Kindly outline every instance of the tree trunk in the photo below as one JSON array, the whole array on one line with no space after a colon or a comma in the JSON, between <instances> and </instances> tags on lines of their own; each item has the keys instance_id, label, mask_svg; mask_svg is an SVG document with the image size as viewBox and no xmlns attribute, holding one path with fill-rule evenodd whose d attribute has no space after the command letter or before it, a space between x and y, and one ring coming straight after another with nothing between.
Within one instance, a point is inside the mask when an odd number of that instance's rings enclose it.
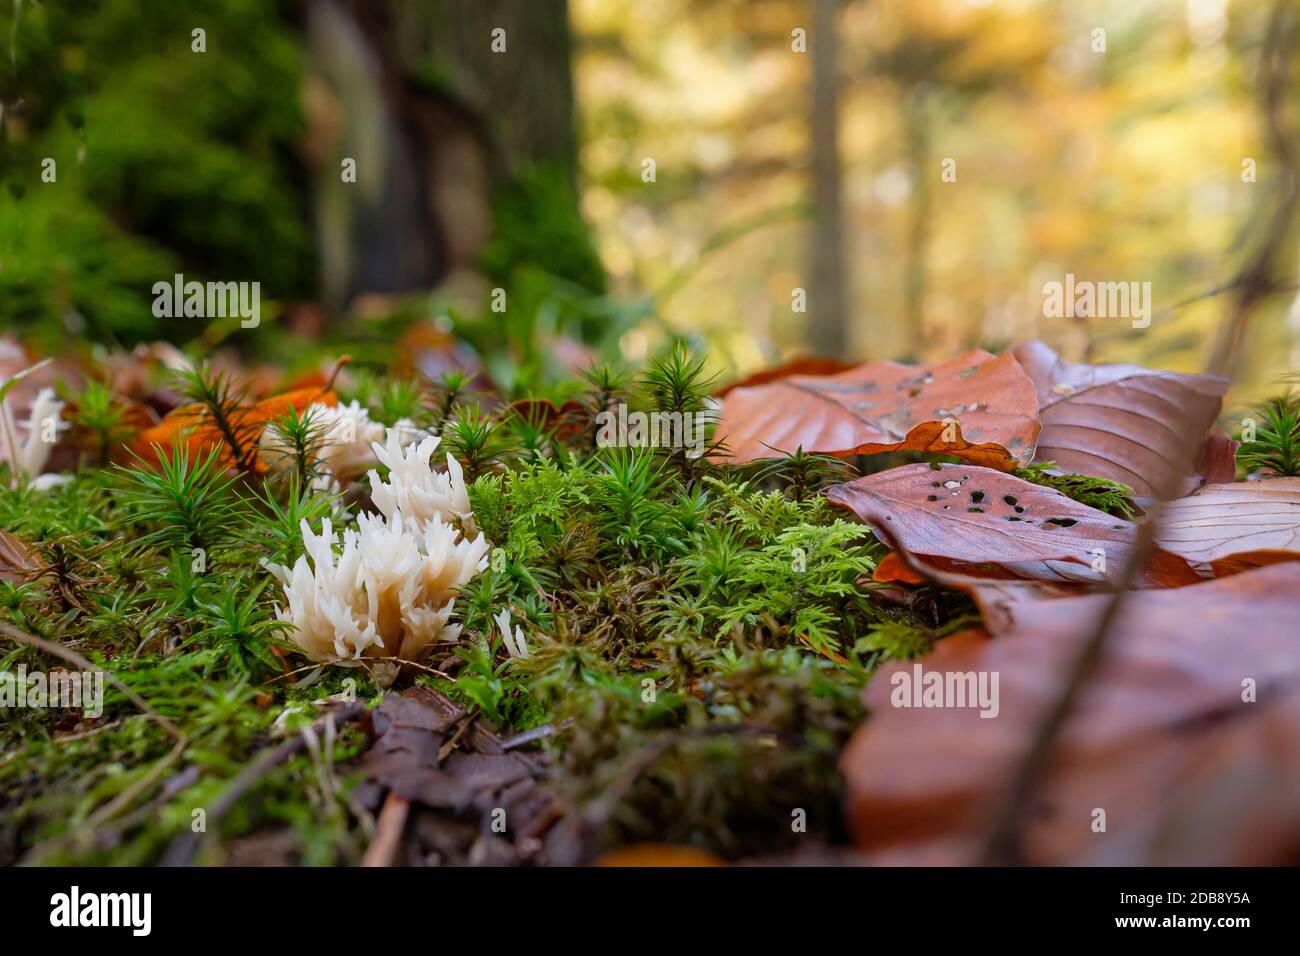
<instances>
[{"instance_id":1,"label":"tree trunk","mask_svg":"<svg viewBox=\"0 0 1300 956\"><path fill-rule=\"evenodd\" d=\"M433 29L425 35L431 40L423 53L446 72L446 85L468 110L481 119L496 173L514 175L533 162L560 166L576 179L577 150L574 123L574 98L571 68L572 47L567 0L442 0L433 4L414 4L415 9L432 11ZM504 51L494 50L494 40L504 43ZM407 49L405 59L419 51Z\"/></svg>"},{"instance_id":2,"label":"tree trunk","mask_svg":"<svg viewBox=\"0 0 1300 956\"><path fill-rule=\"evenodd\" d=\"M813 9L811 47L813 75L812 110L812 184L814 211L811 257L812 263L812 281L808 297L809 320L808 333L811 348L817 353L837 357L844 356L848 349L843 242L843 214L838 136L838 101L836 16L838 0L812 0Z\"/></svg>"},{"instance_id":3,"label":"tree trunk","mask_svg":"<svg viewBox=\"0 0 1300 956\"><path fill-rule=\"evenodd\" d=\"M915 86L909 99L906 119L909 168L912 187L912 216L908 242L904 291L904 317L908 358L918 360L924 357L926 343L924 305L926 286L926 251L930 221L931 195L933 170L929 169L929 131L923 91Z\"/></svg>"},{"instance_id":4,"label":"tree trunk","mask_svg":"<svg viewBox=\"0 0 1300 956\"><path fill-rule=\"evenodd\" d=\"M567 0L386 0L318 0L307 5L309 134L303 150L314 173L313 193L322 266L323 298L336 310L361 291L402 292L429 288L453 272L475 269L491 231L490 198L495 187L536 164L563 171L576 201L577 156ZM356 159L356 183L343 182L339 166L345 158Z\"/></svg>"}]
</instances>

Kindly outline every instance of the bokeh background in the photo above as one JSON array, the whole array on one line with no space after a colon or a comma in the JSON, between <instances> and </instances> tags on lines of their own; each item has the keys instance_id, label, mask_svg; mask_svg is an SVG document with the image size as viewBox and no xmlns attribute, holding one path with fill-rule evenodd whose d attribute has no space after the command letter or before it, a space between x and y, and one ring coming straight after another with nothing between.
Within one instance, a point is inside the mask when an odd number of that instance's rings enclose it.
<instances>
[{"instance_id":1,"label":"bokeh background","mask_svg":"<svg viewBox=\"0 0 1300 956\"><path fill-rule=\"evenodd\" d=\"M382 0L209 0L180 4L131 0L4 0L0 10L0 325L39 354L170 341L196 356L229 352L290 368L345 350L360 362L479 363L507 393L553 386L598 355L638 362L681 335L703 348L722 374L741 374L801 352L922 360L1042 338L1074 360L1123 360L1193 371L1208 363L1233 297L1221 292L1267 240L1276 281L1251 312L1232 398L1255 400L1300 360L1294 205L1296 155L1283 149L1296 122L1295 13L1288 0ZM243 331L236 321L155 318L150 287L179 271L188 278L261 282L263 326ZM1155 319L1144 331L1121 319L1044 319L1042 286L1069 273L1082 280L1151 282ZM356 160L356 182L342 181L346 159ZM504 311L493 311L492 289L505 289Z\"/></svg>"}]
</instances>

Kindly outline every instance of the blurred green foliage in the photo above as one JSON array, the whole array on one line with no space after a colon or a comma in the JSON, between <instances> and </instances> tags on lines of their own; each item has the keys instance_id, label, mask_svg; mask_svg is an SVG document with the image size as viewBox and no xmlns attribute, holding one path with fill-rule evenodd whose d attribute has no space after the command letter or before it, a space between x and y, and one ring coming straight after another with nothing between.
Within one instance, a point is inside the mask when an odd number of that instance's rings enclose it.
<instances>
[{"instance_id":1,"label":"blurred green foliage","mask_svg":"<svg viewBox=\"0 0 1300 956\"><path fill-rule=\"evenodd\" d=\"M516 268L532 267L568 280L594 293L603 293L606 288L605 271L594 248L590 229L579 214L575 188L567 171L555 164L535 164L497 189L493 204L493 238L483 253L483 266L490 277L504 283Z\"/></svg>"},{"instance_id":2,"label":"blurred green foliage","mask_svg":"<svg viewBox=\"0 0 1300 956\"><path fill-rule=\"evenodd\" d=\"M203 0L199 3L142 5L126 0L34 4L17 0L0 8L0 34L6 47L0 61L0 100L4 105L0 205L0 325L26 327L54 342L70 334L131 342L157 336L186 338L152 313L152 284L180 271L199 279L260 280L265 299L298 294L310 288L314 266L309 231L287 146L303 126L299 104L300 48L276 4L255 0ZM53 181L42 180L46 158L54 160ZM203 29L203 53L195 50L197 29Z\"/></svg>"}]
</instances>

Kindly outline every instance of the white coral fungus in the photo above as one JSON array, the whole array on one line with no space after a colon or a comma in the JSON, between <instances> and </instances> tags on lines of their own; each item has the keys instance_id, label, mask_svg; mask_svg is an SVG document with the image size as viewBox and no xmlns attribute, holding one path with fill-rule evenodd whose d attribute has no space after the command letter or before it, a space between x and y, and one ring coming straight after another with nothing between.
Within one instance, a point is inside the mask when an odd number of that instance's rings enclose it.
<instances>
[{"instance_id":1,"label":"white coral fungus","mask_svg":"<svg viewBox=\"0 0 1300 956\"><path fill-rule=\"evenodd\" d=\"M309 409L313 422L319 423L323 436L320 454L322 467L340 481L346 481L359 476L375 463L373 446L385 436L384 424L370 420L368 410L355 401L331 407L318 403Z\"/></svg>"},{"instance_id":2,"label":"white coral fungus","mask_svg":"<svg viewBox=\"0 0 1300 956\"><path fill-rule=\"evenodd\" d=\"M387 450L375 443L374 450L381 460L398 462L386 485L371 471L372 486L383 493L374 496L382 515L361 514L356 527L343 530L341 551L334 551L340 539L327 519L317 535L304 520L302 528L305 551L291 569L278 565L267 565L284 587L288 609L276 608L279 618L293 624L291 635L312 660L358 665L364 657L385 657L418 662L434 643L456 641L461 625L451 622L455 592L487 566L488 544L481 533L472 540L461 534L470 517L468 497L458 464L451 475L434 475L428 461L439 441L434 437L409 446L403 456L395 430L389 429ZM412 503L410 512L396 503Z\"/></svg>"},{"instance_id":3,"label":"white coral fungus","mask_svg":"<svg viewBox=\"0 0 1300 956\"><path fill-rule=\"evenodd\" d=\"M40 490L62 481L58 476L41 476L60 433L68 428L68 424L61 421L60 414L64 406L51 388L42 388L35 397L21 436L7 399L0 399L0 461L8 461L16 474L32 482L34 488Z\"/></svg>"},{"instance_id":4,"label":"white coral fungus","mask_svg":"<svg viewBox=\"0 0 1300 956\"><path fill-rule=\"evenodd\" d=\"M398 429L388 430L386 447L373 445L377 458L390 470L388 483L382 482L375 471L369 471L372 502L390 521L399 512L409 520L419 523L427 522L436 515L447 519L454 516L468 533L473 533L474 527L462 467L451 454L446 455L446 474L433 471L431 458L441 439L432 435L402 448Z\"/></svg>"},{"instance_id":5,"label":"white coral fungus","mask_svg":"<svg viewBox=\"0 0 1300 956\"><path fill-rule=\"evenodd\" d=\"M512 658L527 659L529 655L522 628L518 625L514 625L513 636L511 630L511 614L510 609L506 608L496 615L494 619L502 633L508 653Z\"/></svg>"}]
</instances>

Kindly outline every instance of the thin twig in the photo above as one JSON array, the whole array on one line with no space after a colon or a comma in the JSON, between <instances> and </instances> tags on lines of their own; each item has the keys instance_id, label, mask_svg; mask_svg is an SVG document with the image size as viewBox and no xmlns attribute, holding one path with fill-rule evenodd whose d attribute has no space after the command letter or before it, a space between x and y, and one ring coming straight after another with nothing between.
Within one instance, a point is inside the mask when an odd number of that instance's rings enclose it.
<instances>
[{"instance_id":1,"label":"thin twig","mask_svg":"<svg viewBox=\"0 0 1300 956\"><path fill-rule=\"evenodd\" d=\"M8 623L0 622L0 631L16 642L63 660L87 671L101 671L96 665L83 656L62 645L30 634ZM172 736L178 739L185 739L185 735L167 718L160 714L142 698L117 678L109 671L104 670L106 680L123 693L136 706L149 717L157 722Z\"/></svg>"},{"instance_id":2,"label":"thin twig","mask_svg":"<svg viewBox=\"0 0 1300 956\"><path fill-rule=\"evenodd\" d=\"M1232 376L1250 316L1258 305L1274 291L1276 262L1294 222L1297 203L1300 199L1300 182L1293 130L1287 128L1283 120L1285 101L1289 88L1294 21L1290 0L1275 0L1260 56L1258 79L1261 112L1266 126L1269 144L1278 171L1279 183L1268 228L1253 255L1243 266L1230 286L1236 289L1238 295L1219 331L1207 369L1216 374Z\"/></svg>"},{"instance_id":3,"label":"thin twig","mask_svg":"<svg viewBox=\"0 0 1300 956\"><path fill-rule=\"evenodd\" d=\"M380 812L375 836L362 858L361 866L366 867L387 867L392 866L409 815L410 801L390 791Z\"/></svg>"},{"instance_id":4,"label":"thin twig","mask_svg":"<svg viewBox=\"0 0 1300 956\"><path fill-rule=\"evenodd\" d=\"M362 658L363 663L362 668L370 672L366 665L384 662L391 662L417 669L436 676L447 678L453 676L446 672L425 664L394 656L386 657L370 657ZM343 665L351 662L355 659L336 658L324 661L316 662L291 670L267 679L263 684L272 684L298 674L318 669L334 664ZM442 647L455 647L453 642L430 645L435 648Z\"/></svg>"}]
</instances>

